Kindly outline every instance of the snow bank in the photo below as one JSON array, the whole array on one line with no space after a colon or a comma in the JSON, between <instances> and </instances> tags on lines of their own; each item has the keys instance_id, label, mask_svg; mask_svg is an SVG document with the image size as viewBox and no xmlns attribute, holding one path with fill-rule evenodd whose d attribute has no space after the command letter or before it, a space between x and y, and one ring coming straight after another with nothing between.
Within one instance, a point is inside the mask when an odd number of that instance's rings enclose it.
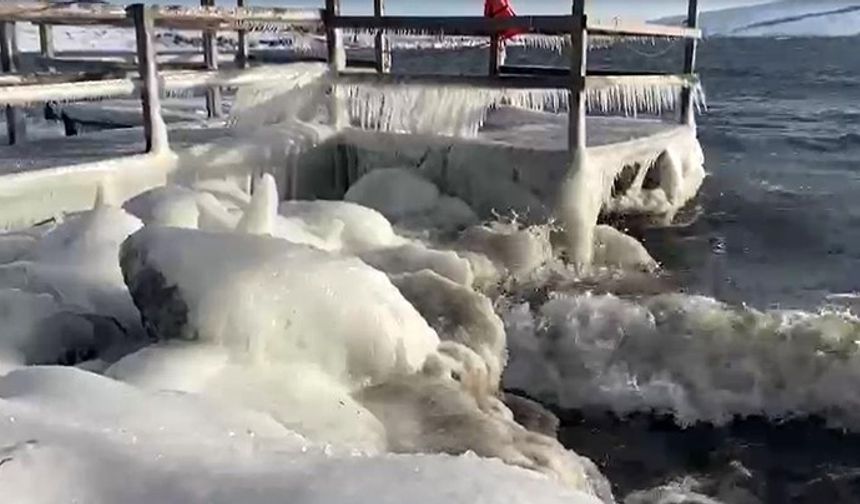
<instances>
[{"instance_id":1,"label":"snow bank","mask_svg":"<svg viewBox=\"0 0 860 504\"><path fill-rule=\"evenodd\" d=\"M6 500L23 503L70 501L109 503L187 502L191 501L269 503L288 497L295 503L430 502L473 503L476 499L502 503L569 503L596 504L596 499L572 490L566 490L537 474L473 456L401 455L370 457L343 454L305 441L265 415L207 400L194 395L146 391L74 368L33 368L0 377L0 452L4 461L0 481Z\"/></svg>"},{"instance_id":2,"label":"snow bank","mask_svg":"<svg viewBox=\"0 0 860 504\"><path fill-rule=\"evenodd\" d=\"M710 298L681 295L664 295L631 302L611 295L556 295L533 312L527 304L512 306L504 316L511 356L505 377L505 386L528 391L532 396L563 407L608 409L623 414L644 410L670 414L683 424L703 421L724 424L735 416L760 415L775 419L821 414L831 425L860 429L858 385L860 381L860 354L856 344L860 321L851 315L834 312L813 313L782 311L763 312L726 306Z\"/></svg>"}]
</instances>

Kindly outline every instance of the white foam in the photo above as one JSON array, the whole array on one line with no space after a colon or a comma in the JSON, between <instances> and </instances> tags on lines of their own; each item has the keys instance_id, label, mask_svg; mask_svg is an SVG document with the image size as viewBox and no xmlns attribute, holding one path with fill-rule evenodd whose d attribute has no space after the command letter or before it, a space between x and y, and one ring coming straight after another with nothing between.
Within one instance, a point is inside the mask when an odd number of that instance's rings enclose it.
<instances>
[{"instance_id":1,"label":"white foam","mask_svg":"<svg viewBox=\"0 0 860 504\"><path fill-rule=\"evenodd\" d=\"M858 385L860 381L860 354L857 343L860 321L847 313L831 312L757 311L750 308L732 308L709 298L683 295L665 295L634 301L607 295L555 295L532 316L527 305L512 306L505 316L512 359L505 378L506 386L529 391L533 396L562 407L607 409L622 414L638 411L651 411L673 415L681 425L702 421L723 424L735 416L761 415L775 420L807 415L823 415L831 425L860 428Z\"/></svg>"}]
</instances>

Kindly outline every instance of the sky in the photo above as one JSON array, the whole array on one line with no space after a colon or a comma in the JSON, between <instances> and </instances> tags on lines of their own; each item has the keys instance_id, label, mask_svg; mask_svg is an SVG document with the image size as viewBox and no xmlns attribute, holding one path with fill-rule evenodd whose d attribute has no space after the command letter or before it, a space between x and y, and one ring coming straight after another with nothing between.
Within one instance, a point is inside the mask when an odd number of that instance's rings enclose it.
<instances>
[{"instance_id":1,"label":"sky","mask_svg":"<svg viewBox=\"0 0 860 504\"><path fill-rule=\"evenodd\" d=\"M588 13L603 20L618 17L641 19L650 19L686 13L687 0L588 0ZM431 15L436 14L459 15L481 15L483 10L483 0L385 0L387 13L394 15ZM569 13L571 6L571 0L510 0L516 12L520 14L556 14ZM700 8L702 11L765 3L774 0L699 0ZM325 0L246 0L246 4L306 7L321 7ZM344 13L351 14L368 14L372 9L373 0L342 0ZM198 3L193 0L150 0L146 3L172 4L181 3L187 4ZM217 5L235 5L235 0L216 0ZM130 0L121 3L129 3Z\"/></svg>"}]
</instances>

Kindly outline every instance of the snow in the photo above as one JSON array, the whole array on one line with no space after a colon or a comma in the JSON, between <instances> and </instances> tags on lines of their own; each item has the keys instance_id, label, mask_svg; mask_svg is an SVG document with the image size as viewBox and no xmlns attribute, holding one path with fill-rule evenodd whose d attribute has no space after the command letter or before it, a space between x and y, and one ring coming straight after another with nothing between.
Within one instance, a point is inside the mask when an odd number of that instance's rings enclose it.
<instances>
[{"instance_id":1,"label":"snow","mask_svg":"<svg viewBox=\"0 0 860 504\"><path fill-rule=\"evenodd\" d=\"M700 15L699 23L706 36L761 36L765 37L786 36L852 36L860 34L860 3L841 0L818 0L814 2L803 0L782 0L764 4L705 12ZM680 22L680 18L670 18L659 21L666 23Z\"/></svg>"},{"instance_id":2,"label":"snow","mask_svg":"<svg viewBox=\"0 0 860 504\"><path fill-rule=\"evenodd\" d=\"M477 499L503 503L554 502L593 504L598 501L579 492L564 489L537 474L473 456L417 455L391 455L372 457L340 453L304 440L264 414L186 394L144 390L74 368L33 367L0 377L0 453L4 462L0 478L5 500L23 503L70 501L101 503L187 502L191 501L268 503L283 500L284 496L297 503L419 502L472 503Z\"/></svg>"},{"instance_id":3,"label":"snow","mask_svg":"<svg viewBox=\"0 0 860 504\"><path fill-rule=\"evenodd\" d=\"M765 312L728 306L709 298L679 294L669 294L635 300L608 295L582 295L554 294L543 306L512 305L504 315L511 355L504 385L529 392L534 398L563 407L608 410L622 415L646 410L673 416L681 425L702 421L723 424L738 416L762 415L775 421L806 415L822 415L831 426L860 429L858 382L860 378L860 356L856 342L860 320L846 312L824 311L817 313L773 310Z\"/></svg>"}]
</instances>

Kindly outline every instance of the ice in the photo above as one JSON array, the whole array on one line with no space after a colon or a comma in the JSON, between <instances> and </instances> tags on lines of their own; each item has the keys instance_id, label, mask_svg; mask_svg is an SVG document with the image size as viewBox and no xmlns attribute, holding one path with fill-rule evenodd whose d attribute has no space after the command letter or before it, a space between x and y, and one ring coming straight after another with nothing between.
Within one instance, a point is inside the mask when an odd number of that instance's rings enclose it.
<instances>
[{"instance_id":1,"label":"ice","mask_svg":"<svg viewBox=\"0 0 860 504\"><path fill-rule=\"evenodd\" d=\"M188 336L243 351L257 361L281 360L317 363L332 375L354 385L380 380L398 369L417 369L438 341L436 335L382 274L353 258L336 256L281 240L245 235L220 236L216 234L166 228L147 228L136 234L123 248L124 275L131 280L152 267L171 279L187 299L189 326L183 330ZM328 334L324 342L310 336L314 334ZM200 274L203 267L220 273ZM272 286L270 278L279 279ZM293 306L285 312L283 306Z\"/></svg>"},{"instance_id":2,"label":"ice","mask_svg":"<svg viewBox=\"0 0 860 504\"><path fill-rule=\"evenodd\" d=\"M370 457L332 452L300 438L264 414L207 400L194 395L146 391L80 370L65 368L33 368L0 377L0 452L4 461L0 481L6 499L24 504L57 501L146 503L203 501L217 503L241 502L272 503L290 495L290 502L339 504L364 502L471 503L477 499L508 504L532 502L594 504L599 501L580 492L563 489L546 478L505 464L472 456L418 455L393 455Z\"/></svg>"},{"instance_id":3,"label":"ice","mask_svg":"<svg viewBox=\"0 0 860 504\"><path fill-rule=\"evenodd\" d=\"M376 268L389 274L396 274L426 270L432 271L460 285L471 287L475 277L469 261L459 256L455 252L448 250L443 251L430 249L418 242L394 247L377 249L357 254L363 261Z\"/></svg>"},{"instance_id":4,"label":"ice","mask_svg":"<svg viewBox=\"0 0 860 504\"><path fill-rule=\"evenodd\" d=\"M432 212L438 203L440 194L436 185L422 178L413 171L401 168L386 168L372 171L361 178L347 191L344 200L353 202L377 210L390 220L395 221L406 219L413 215Z\"/></svg>"},{"instance_id":5,"label":"ice","mask_svg":"<svg viewBox=\"0 0 860 504\"><path fill-rule=\"evenodd\" d=\"M346 98L353 122L363 128L384 131L436 134L450 136L475 137L485 121L489 110L505 105L530 110L563 111L569 108L569 92L565 89L493 89L459 85L429 86L409 83L408 77L403 77L401 83L379 85L351 84L337 84L337 90ZM629 78L593 77L588 80L586 91L587 103L589 110L604 112L621 112L632 117L641 112L656 114L675 109L682 89L689 86L693 89L692 95L697 104L704 100L699 83L687 83L678 79L648 76L633 80Z\"/></svg>"},{"instance_id":6,"label":"ice","mask_svg":"<svg viewBox=\"0 0 860 504\"><path fill-rule=\"evenodd\" d=\"M279 210L281 215L299 218L309 227L315 229L317 234L321 236L339 235L341 243L340 249L346 252L355 253L405 244L406 240L396 234L388 220L377 211L352 203L340 201L320 201L288 201L281 204Z\"/></svg>"},{"instance_id":7,"label":"ice","mask_svg":"<svg viewBox=\"0 0 860 504\"><path fill-rule=\"evenodd\" d=\"M568 408L607 409L622 415L643 410L672 415L682 425L701 421L723 424L738 416L760 415L775 420L821 414L831 425L859 429L857 384L860 379L860 356L856 342L860 322L854 315L838 312L763 311L727 306L710 298L673 294L629 300L610 295L577 295L555 294L542 306L513 305L505 316L511 360L505 376L505 386L528 391L533 397Z\"/></svg>"}]
</instances>

